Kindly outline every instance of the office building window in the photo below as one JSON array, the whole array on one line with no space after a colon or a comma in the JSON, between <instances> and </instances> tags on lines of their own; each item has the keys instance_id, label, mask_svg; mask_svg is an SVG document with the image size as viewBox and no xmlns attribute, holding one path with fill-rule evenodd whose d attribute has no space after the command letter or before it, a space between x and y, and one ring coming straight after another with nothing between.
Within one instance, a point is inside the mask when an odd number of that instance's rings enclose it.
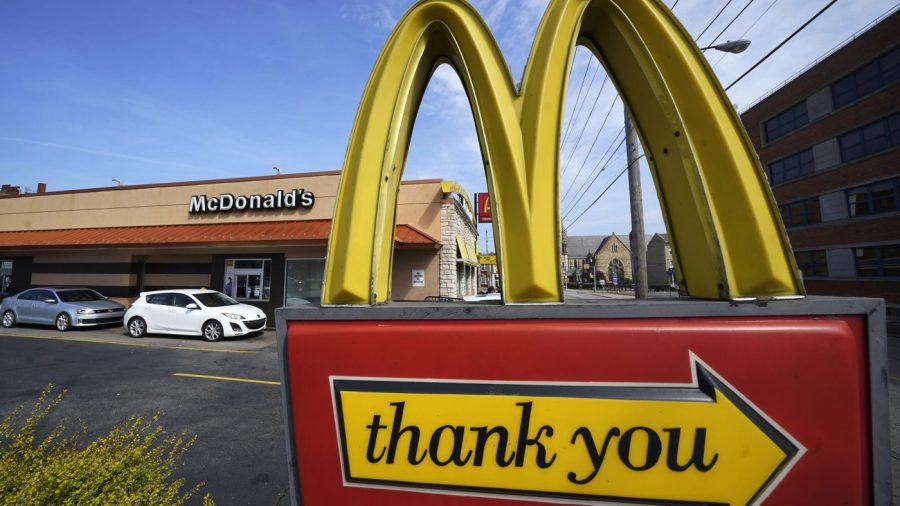
<instances>
[{"instance_id":1,"label":"office building window","mask_svg":"<svg viewBox=\"0 0 900 506\"><path fill-rule=\"evenodd\" d=\"M831 85L834 109L839 108L876 91L883 87L891 84L900 78L900 47L897 47L873 61L863 66Z\"/></svg>"},{"instance_id":2,"label":"office building window","mask_svg":"<svg viewBox=\"0 0 900 506\"><path fill-rule=\"evenodd\" d=\"M880 152L900 144L900 114L895 114L841 135L839 141L842 162L847 162Z\"/></svg>"},{"instance_id":3,"label":"office building window","mask_svg":"<svg viewBox=\"0 0 900 506\"><path fill-rule=\"evenodd\" d=\"M809 123L807 107L804 100L769 120L764 123L766 142L771 142Z\"/></svg>"},{"instance_id":4,"label":"office building window","mask_svg":"<svg viewBox=\"0 0 900 506\"><path fill-rule=\"evenodd\" d=\"M809 251L795 252L795 257L798 267L802 272L804 277L824 277L828 276L827 258L825 250L816 250L814 251Z\"/></svg>"},{"instance_id":5,"label":"office building window","mask_svg":"<svg viewBox=\"0 0 900 506\"><path fill-rule=\"evenodd\" d=\"M900 202L900 177L889 180L870 184L846 190L850 217L862 216L887 212L896 211Z\"/></svg>"},{"instance_id":6,"label":"office building window","mask_svg":"<svg viewBox=\"0 0 900 506\"><path fill-rule=\"evenodd\" d=\"M814 161L811 148L776 161L769 164L769 177L772 185L778 184L810 174L814 173Z\"/></svg>"},{"instance_id":7,"label":"office building window","mask_svg":"<svg viewBox=\"0 0 900 506\"><path fill-rule=\"evenodd\" d=\"M888 118L888 128L890 132L891 144L894 146L900 145L900 114L896 114Z\"/></svg>"},{"instance_id":8,"label":"office building window","mask_svg":"<svg viewBox=\"0 0 900 506\"><path fill-rule=\"evenodd\" d=\"M894 245L875 246L859 248L854 248L854 255L856 262L856 268L857 276L862 277L900 277L900 244L892 244Z\"/></svg>"},{"instance_id":9,"label":"office building window","mask_svg":"<svg viewBox=\"0 0 900 506\"><path fill-rule=\"evenodd\" d=\"M819 201L818 197L813 198L787 204L780 206L781 214L785 227L792 227L821 223L821 214Z\"/></svg>"}]
</instances>

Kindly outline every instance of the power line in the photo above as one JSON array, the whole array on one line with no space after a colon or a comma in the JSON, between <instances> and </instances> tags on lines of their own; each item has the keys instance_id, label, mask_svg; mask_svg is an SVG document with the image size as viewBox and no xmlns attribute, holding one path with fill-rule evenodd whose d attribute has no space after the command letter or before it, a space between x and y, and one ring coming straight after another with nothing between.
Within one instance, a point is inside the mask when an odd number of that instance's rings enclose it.
<instances>
[{"instance_id":1,"label":"power line","mask_svg":"<svg viewBox=\"0 0 900 506\"><path fill-rule=\"evenodd\" d=\"M590 172L593 176L587 184L582 186L575 196L564 209L563 216L568 215L572 210L580 201L599 176L610 162L613 156L625 140L619 141L619 137L624 131L624 125L614 138L596 164ZM560 203L564 203L563 198Z\"/></svg>"},{"instance_id":2,"label":"power line","mask_svg":"<svg viewBox=\"0 0 900 506\"><path fill-rule=\"evenodd\" d=\"M779 44L729 85L725 89L726 92L728 90L744 78L776 52L795 36L799 33L837 2L837 0L832 0L808 20Z\"/></svg>"},{"instance_id":3,"label":"power line","mask_svg":"<svg viewBox=\"0 0 900 506\"><path fill-rule=\"evenodd\" d=\"M567 168L578 146L588 124L592 116L603 90L609 79L608 73L604 78L603 82L585 121L581 129L570 153L563 167L562 175L564 175Z\"/></svg>"},{"instance_id":4,"label":"power line","mask_svg":"<svg viewBox=\"0 0 900 506\"><path fill-rule=\"evenodd\" d=\"M900 2L897 2L881 14L871 20L858 30L848 37L835 45L823 53L780 83L750 102L750 105L744 107L744 111L758 103L775 91L791 81L794 78L802 74L818 63L822 61L847 45L869 29L882 21L887 17L896 13L900 8Z\"/></svg>"},{"instance_id":5,"label":"power line","mask_svg":"<svg viewBox=\"0 0 900 506\"><path fill-rule=\"evenodd\" d=\"M562 199L562 201L574 185L580 175L596 144L606 125L611 113L619 98L617 94L608 110L600 127L589 149L568 189Z\"/></svg>"},{"instance_id":6,"label":"power line","mask_svg":"<svg viewBox=\"0 0 900 506\"><path fill-rule=\"evenodd\" d=\"M583 101L582 102L569 124L573 126L577 123L579 117L587 101L587 93L591 88L599 71L602 66L599 62L587 86ZM560 145L560 149L562 149L568 136L564 136L563 141ZM588 53L588 59L589 57L588 67L593 60ZM606 82L605 80L601 87L601 91ZM571 126L567 126L567 130L571 128Z\"/></svg>"},{"instance_id":7,"label":"power line","mask_svg":"<svg viewBox=\"0 0 900 506\"><path fill-rule=\"evenodd\" d=\"M706 32L719 17L733 0L728 0L722 8L712 19L700 34L694 39L699 41Z\"/></svg>"},{"instance_id":8,"label":"power line","mask_svg":"<svg viewBox=\"0 0 900 506\"><path fill-rule=\"evenodd\" d=\"M630 165L626 164L626 166L609 184L603 191L583 212L571 222L568 226L564 227L564 230L566 230L572 226L589 210L599 201L602 197L618 180L628 169ZM643 154L635 159L633 163L638 163L636 162L645 156Z\"/></svg>"},{"instance_id":9,"label":"power line","mask_svg":"<svg viewBox=\"0 0 900 506\"><path fill-rule=\"evenodd\" d=\"M741 35L735 39L743 39L758 23L771 9L779 0L773 0L768 6ZM729 53L723 53L713 66L714 67L718 65Z\"/></svg>"},{"instance_id":10,"label":"power line","mask_svg":"<svg viewBox=\"0 0 900 506\"><path fill-rule=\"evenodd\" d=\"M605 170L609 166L620 147L624 144L625 140L624 135L615 147L609 154L605 162L603 160L599 161L592 172L594 176L589 183L583 186L580 192L569 205L568 205L563 213L563 220L574 211L590 189L599 177ZM617 140L624 131L624 125L616 137ZM602 164L602 168L599 166Z\"/></svg>"},{"instance_id":11,"label":"power line","mask_svg":"<svg viewBox=\"0 0 900 506\"><path fill-rule=\"evenodd\" d=\"M724 33L746 10L755 0L749 0L745 6L738 13L719 33L707 46L714 46L719 39Z\"/></svg>"},{"instance_id":12,"label":"power line","mask_svg":"<svg viewBox=\"0 0 900 506\"><path fill-rule=\"evenodd\" d=\"M597 173L587 188L593 188L594 183L598 180L599 177L607 168L616 164L621 160L623 154L625 154L625 150L619 150L615 156ZM578 205L574 205L563 217L564 223L568 216L576 212L577 206ZM586 191L585 193L582 197L586 196Z\"/></svg>"},{"instance_id":13,"label":"power line","mask_svg":"<svg viewBox=\"0 0 900 506\"><path fill-rule=\"evenodd\" d=\"M579 104L584 84L593 59L589 59L585 67L585 71L582 78L574 105L573 104L572 114L575 114ZM564 145L565 142L572 125L573 121L570 121L567 125L560 146Z\"/></svg>"}]
</instances>

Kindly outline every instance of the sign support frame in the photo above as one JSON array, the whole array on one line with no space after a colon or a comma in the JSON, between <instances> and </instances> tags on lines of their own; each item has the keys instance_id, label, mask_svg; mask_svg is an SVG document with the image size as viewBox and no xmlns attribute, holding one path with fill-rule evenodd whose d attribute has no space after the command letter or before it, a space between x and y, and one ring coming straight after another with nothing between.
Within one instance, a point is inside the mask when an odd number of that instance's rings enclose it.
<instances>
[{"instance_id":1,"label":"sign support frame","mask_svg":"<svg viewBox=\"0 0 900 506\"><path fill-rule=\"evenodd\" d=\"M282 374L282 399L285 421L291 504L302 504L292 416L291 389L286 349L288 321L401 321L421 318L426 313L429 320L495 320L528 319L538 320L631 319L730 317L734 318L771 317L862 316L866 323L866 343L868 367L868 390L872 476L872 504L889 504L892 497L886 320L885 303L880 299L810 296L801 300L783 300L772 303L756 302L742 303L694 300L630 300L602 303L570 303L559 305L506 306L488 303L474 304L395 303L374 307L363 306L283 308L276 311L277 343Z\"/></svg>"}]
</instances>

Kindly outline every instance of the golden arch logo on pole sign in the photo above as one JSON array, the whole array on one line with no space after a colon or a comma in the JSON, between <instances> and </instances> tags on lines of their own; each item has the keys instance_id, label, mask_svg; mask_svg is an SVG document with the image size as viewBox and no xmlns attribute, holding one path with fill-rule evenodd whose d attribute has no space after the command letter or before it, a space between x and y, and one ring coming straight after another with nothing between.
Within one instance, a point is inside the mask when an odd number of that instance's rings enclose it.
<instances>
[{"instance_id":1,"label":"golden arch logo on pole sign","mask_svg":"<svg viewBox=\"0 0 900 506\"><path fill-rule=\"evenodd\" d=\"M469 98L484 159L486 178L495 216L494 227L504 302L560 302L562 297L560 263L559 142L568 78L576 44L586 46L604 63L637 125L652 173L686 295L711 299L726 299L797 296L804 292L791 251L759 162L731 104L693 40L667 8L659 0L551 0L538 29L520 89L516 87L495 40L476 11L463 0L424 0L414 5L396 25L379 56L362 97L346 153L329 242L323 304L373 304L388 301L389 295L397 194L417 109L435 67L446 62L457 70Z\"/></svg>"}]
</instances>

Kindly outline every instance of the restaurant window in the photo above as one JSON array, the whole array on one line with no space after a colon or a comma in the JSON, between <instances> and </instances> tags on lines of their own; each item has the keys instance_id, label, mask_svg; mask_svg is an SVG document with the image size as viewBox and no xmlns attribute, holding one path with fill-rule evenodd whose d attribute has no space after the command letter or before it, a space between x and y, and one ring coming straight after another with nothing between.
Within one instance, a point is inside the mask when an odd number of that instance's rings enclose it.
<instances>
[{"instance_id":1,"label":"restaurant window","mask_svg":"<svg viewBox=\"0 0 900 506\"><path fill-rule=\"evenodd\" d=\"M787 204L780 206L780 210L783 221L786 228L821 223L821 214L819 198L813 198Z\"/></svg>"},{"instance_id":2,"label":"restaurant window","mask_svg":"<svg viewBox=\"0 0 900 506\"><path fill-rule=\"evenodd\" d=\"M854 255L856 263L856 272L858 277L900 277L900 244L892 244L894 245L875 246L858 248L854 248Z\"/></svg>"},{"instance_id":3,"label":"restaurant window","mask_svg":"<svg viewBox=\"0 0 900 506\"><path fill-rule=\"evenodd\" d=\"M244 301L266 302L270 300L272 263L271 259L225 259L224 293L237 300Z\"/></svg>"},{"instance_id":4,"label":"restaurant window","mask_svg":"<svg viewBox=\"0 0 900 506\"><path fill-rule=\"evenodd\" d=\"M12 283L13 265L13 261L5 260L0 261L0 293L8 293Z\"/></svg>"},{"instance_id":5,"label":"restaurant window","mask_svg":"<svg viewBox=\"0 0 900 506\"><path fill-rule=\"evenodd\" d=\"M798 267L802 272L804 277L823 277L828 276L827 258L825 250L816 250L814 251L809 251L795 252L795 257Z\"/></svg>"},{"instance_id":6,"label":"restaurant window","mask_svg":"<svg viewBox=\"0 0 900 506\"><path fill-rule=\"evenodd\" d=\"M883 181L846 190L849 214L853 217L896 211L900 200L900 177L891 180Z\"/></svg>"},{"instance_id":7,"label":"restaurant window","mask_svg":"<svg viewBox=\"0 0 900 506\"><path fill-rule=\"evenodd\" d=\"M807 149L769 164L769 175L771 184L775 185L811 174L815 171L813 155L811 149Z\"/></svg>"},{"instance_id":8,"label":"restaurant window","mask_svg":"<svg viewBox=\"0 0 900 506\"><path fill-rule=\"evenodd\" d=\"M296 306L311 303L320 303L324 278L325 258L319 259L288 259L286 263L285 306Z\"/></svg>"},{"instance_id":9,"label":"restaurant window","mask_svg":"<svg viewBox=\"0 0 900 506\"><path fill-rule=\"evenodd\" d=\"M805 125L809 122L806 101L804 100L786 110L764 123L765 130L766 142L771 142Z\"/></svg>"}]
</instances>

